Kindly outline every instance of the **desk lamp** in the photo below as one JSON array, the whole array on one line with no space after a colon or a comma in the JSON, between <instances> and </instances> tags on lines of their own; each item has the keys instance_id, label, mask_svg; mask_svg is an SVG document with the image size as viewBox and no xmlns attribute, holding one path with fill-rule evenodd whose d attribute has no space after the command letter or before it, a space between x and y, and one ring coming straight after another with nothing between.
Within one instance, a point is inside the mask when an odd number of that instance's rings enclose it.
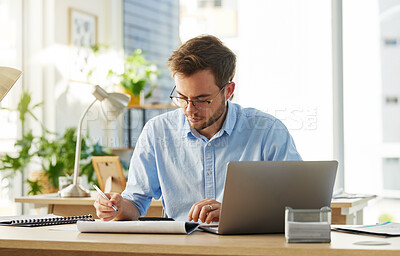
<instances>
[{"instance_id":1,"label":"desk lamp","mask_svg":"<svg viewBox=\"0 0 400 256\"><path fill-rule=\"evenodd\" d=\"M129 95L121 93L108 93L103 89L99 86L97 84L94 88L93 93L96 99L92 102L84 112L81 117L79 123L77 134L76 150L74 168L74 175L72 184L63 189L58 192L61 197L89 197L90 193L86 190L80 187L78 183L79 169L81 150L81 133L83 120L88 111L97 100L101 101L101 105L103 112L108 120L115 120L118 116L128 104L130 97Z\"/></svg>"},{"instance_id":2,"label":"desk lamp","mask_svg":"<svg viewBox=\"0 0 400 256\"><path fill-rule=\"evenodd\" d=\"M22 72L19 70L7 67L0 67L0 103L4 97L13 86L20 76L21 76Z\"/></svg>"}]
</instances>

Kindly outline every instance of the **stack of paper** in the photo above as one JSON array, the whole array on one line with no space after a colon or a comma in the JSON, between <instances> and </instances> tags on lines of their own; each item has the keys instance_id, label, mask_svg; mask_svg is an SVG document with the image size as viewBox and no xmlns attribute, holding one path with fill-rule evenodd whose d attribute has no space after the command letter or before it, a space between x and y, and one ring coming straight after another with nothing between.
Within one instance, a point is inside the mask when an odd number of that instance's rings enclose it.
<instances>
[{"instance_id":1,"label":"stack of paper","mask_svg":"<svg viewBox=\"0 0 400 256\"><path fill-rule=\"evenodd\" d=\"M330 224L327 222L299 222L287 221L285 228L285 235L287 242L318 242L325 243L331 241L330 228Z\"/></svg>"}]
</instances>

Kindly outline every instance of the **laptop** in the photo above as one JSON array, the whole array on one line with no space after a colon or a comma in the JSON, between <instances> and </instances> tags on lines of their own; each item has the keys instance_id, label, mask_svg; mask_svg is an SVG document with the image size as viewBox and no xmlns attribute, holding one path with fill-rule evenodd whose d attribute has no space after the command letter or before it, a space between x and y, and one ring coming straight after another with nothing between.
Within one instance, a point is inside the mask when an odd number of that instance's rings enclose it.
<instances>
[{"instance_id":1,"label":"laptop","mask_svg":"<svg viewBox=\"0 0 400 256\"><path fill-rule=\"evenodd\" d=\"M330 206L337 169L338 161L242 161L240 162L229 162L227 166L226 180L220 217L218 225L201 225L200 228L206 231L218 234L239 234L284 233L284 219L286 206L296 209L319 209L325 206Z\"/></svg>"}]
</instances>

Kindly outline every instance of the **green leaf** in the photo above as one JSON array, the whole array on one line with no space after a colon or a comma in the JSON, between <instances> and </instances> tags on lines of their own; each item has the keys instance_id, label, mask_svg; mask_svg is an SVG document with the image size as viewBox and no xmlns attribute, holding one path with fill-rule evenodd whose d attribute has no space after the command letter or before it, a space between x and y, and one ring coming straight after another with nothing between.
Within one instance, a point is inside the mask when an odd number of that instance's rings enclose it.
<instances>
[{"instance_id":1,"label":"green leaf","mask_svg":"<svg viewBox=\"0 0 400 256\"><path fill-rule=\"evenodd\" d=\"M134 95L139 96L141 92L144 88L146 85L146 81L144 80L139 80L139 81L135 83L132 80L131 83L131 87L130 85L131 90Z\"/></svg>"},{"instance_id":2,"label":"green leaf","mask_svg":"<svg viewBox=\"0 0 400 256\"><path fill-rule=\"evenodd\" d=\"M124 70L125 70L123 74L118 75L114 73L110 70L109 75L113 74L119 77L121 82L122 87L133 94L139 96L146 86L151 86L152 76L157 77L159 73L153 68L154 64L146 60L146 57L141 49L136 49L132 55L125 57ZM151 89L150 92L145 95L149 97L153 94Z\"/></svg>"},{"instance_id":3,"label":"green leaf","mask_svg":"<svg viewBox=\"0 0 400 256\"><path fill-rule=\"evenodd\" d=\"M46 175L53 186L56 188L59 186L58 179L59 177L64 175L63 171L64 165L62 162L57 162L55 165L51 164L49 166L47 170L46 171Z\"/></svg>"},{"instance_id":4,"label":"green leaf","mask_svg":"<svg viewBox=\"0 0 400 256\"><path fill-rule=\"evenodd\" d=\"M29 109L29 105L31 101L31 97L29 93L28 92L24 90L21 95L21 96L17 109L19 113L21 124L24 125L26 117L26 115Z\"/></svg>"},{"instance_id":5,"label":"green leaf","mask_svg":"<svg viewBox=\"0 0 400 256\"><path fill-rule=\"evenodd\" d=\"M40 182L40 180L38 180L32 181L28 179L26 181L29 185L30 186L30 190L28 191L28 195L35 195L40 194L41 190L42 192L43 187Z\"/></svg>"},{"instance_id":6,"label":"green leaf","mask_svg":"<svg viewBox=\"0 0 400 256\"><path fill-rule=\"evenodd\" d=\"M33 155L30 153L32 145L34 138L31 131L30 130L27 134L23 135L21 139L17 140L15 144L16 152L17 150L15 158L9 154L0 155L0 160L2 164L0 167L0 170L12 170L15 172L14 173L18 171L22 172L23 170L28 164L30 162Z\"/></svg>"},{"instance_id":7,"label":"green leaf","mask_svg":"<svg viewBox=\"0 0 400 256\"><path fill-rule=\"evenodd\" d=\"M41 102L36 104L31 108L34 109L40 106L45 105L43 104L45 103Z\"/></svg>"}]
</instances>

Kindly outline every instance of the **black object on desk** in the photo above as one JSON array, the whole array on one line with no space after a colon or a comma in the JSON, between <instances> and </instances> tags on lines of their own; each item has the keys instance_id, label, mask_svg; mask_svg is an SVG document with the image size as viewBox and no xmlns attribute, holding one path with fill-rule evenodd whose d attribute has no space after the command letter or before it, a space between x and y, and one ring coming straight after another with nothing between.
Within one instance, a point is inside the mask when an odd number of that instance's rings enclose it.
<instances>
[{"instance_id":1,"label":"black object on desk","mask_svg":"<svg viewBox=\"0 0 400 256\"><path fill-rule=\"evenodd\" d=\"M174 219L173 218L157 217L139 217L139 219L137 220L142 221L174 221Z\"/></svg>"}]
</instances>

